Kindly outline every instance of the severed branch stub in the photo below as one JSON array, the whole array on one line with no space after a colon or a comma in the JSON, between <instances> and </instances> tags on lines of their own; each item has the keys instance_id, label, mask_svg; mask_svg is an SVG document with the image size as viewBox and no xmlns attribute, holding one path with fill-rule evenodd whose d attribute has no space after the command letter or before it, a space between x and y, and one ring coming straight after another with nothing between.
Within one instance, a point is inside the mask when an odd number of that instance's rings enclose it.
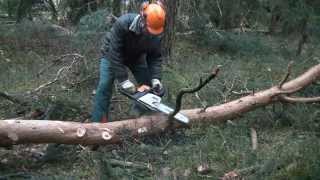
<instances>
[{"instance_id":1,"label":"severed branch stub","mask_svg":"<svg viewBox=\"0 0 320 180\"><path fill-rule=\"evenodd\" d=\"M169 116L169 127L171 126L175 115L181 110L182 99L184 94L190 93L194 93L200 90L213 79L216 77L219 71L219 65L217 68L213 69L212 73L203 81L204 80L200 79L198 86L194 88L185 88L181 90L180 91L177 96L176 101L176 105L175 109Z\"/></svg>"}]
</instances>

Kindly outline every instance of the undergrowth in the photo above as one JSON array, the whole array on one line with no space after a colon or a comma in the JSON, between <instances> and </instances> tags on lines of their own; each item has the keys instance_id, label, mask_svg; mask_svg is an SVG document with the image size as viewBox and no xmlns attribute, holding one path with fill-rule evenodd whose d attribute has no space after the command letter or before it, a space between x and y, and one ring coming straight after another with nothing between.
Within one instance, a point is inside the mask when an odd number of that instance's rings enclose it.
<instances>
[{"instance_id":1,"label":"undergrowth","mask_svg":"<svg viewBox=\"0 0 320 180\"><path fill-rule=\"evenodd\" d=\"M319 104L285 104L277 103L256 110L222 124L194 126L190 129L177 131L173 134L164 134L138 139L127 138L123 144L100 147L97 151L91 151L88 147L60 145L26 145L16 146L11 149L0 149L0 178L15 179L152 179L173 179L178 177L182 179L216 179L231 171L239 172L246 179L319 179L320 166L319 139L320 121ZM240 97L237 93L262 90L277 84L281 81L290 61L294 61L291 79L320 61L319 45L316 36L305 47L301 56L295 56L296 40L277 36L273 37L262 34L254 34L223 32L196 43L187 38L178 39L171 62L164 66L163 81L168 91L163 101L173 106L176 94L182 87L192 87L198 84L200 78L208 75L214 67L221 65L219 76L197 94L187 95L183 101L183 109L200 107L204 104L217 105ZM66 74L86 80L72 87L67 78L42 90L39 96L30 97L33 101L27 105L18 105L4 99L0 101L0 119L20 116L35 109L45 110L51 113L44 119L76 120L81 121L88 117L91 110L93 97L92 92L96 87L97 80L100 36L87 34L87 28L81 33L60 37L41 29L28 25L27 28L15 27L6 33L1 33L0 38L4 43L0 43L0 91L19 96L54 78L58 70L71 60L67 58L63 63L54 65L39 76L39 71L63 54L80 53L86 61L75 74ZM129 103L127 99L115 93L111 114L114 119L122 119L128 116ZM298 94L305 96L316 96L319 92L319 85L315 84ZM252 128L258 133L258 150L252 150L251 137ZM206 174L199 174L196 169L203 164L208 164L211 170ZM112 163L112 159L124 162L132 162L141 166L133 167ZM105 27L96 26L100 30Z\"/></svg>"}]
</instances>

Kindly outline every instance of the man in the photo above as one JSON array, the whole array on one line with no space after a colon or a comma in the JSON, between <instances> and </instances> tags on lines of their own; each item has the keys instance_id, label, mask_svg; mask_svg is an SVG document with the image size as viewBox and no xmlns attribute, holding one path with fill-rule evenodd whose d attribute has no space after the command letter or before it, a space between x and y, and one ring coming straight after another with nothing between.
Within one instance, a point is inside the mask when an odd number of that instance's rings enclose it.
<instances>
[{"instance_id":1,"label":"man","mask_svg":"<svg viewBox=\"0 0 320 180\"><path fill-rule=\"evenodd\" d=\"M142 3L140 14L126 14L119 17L112 27L111 32L107 34L105 42L102 51L103 57L100 63L100 77L99 84L97 89L92 117L92 121L104 123L108 122L109 118L108 114L114 80L118 81L121 88L130 93L136 92L136 87L134 83L129 80L127 69L131 71L135 79L140 87L139 91L143 91L151 88L157 87L160 91L163 87L161 81L161 63L162 65L161 54L160 37L163 32L165 23L165 16L166 14L162 4L158 3Z\"/></svg>"}]
</instances>

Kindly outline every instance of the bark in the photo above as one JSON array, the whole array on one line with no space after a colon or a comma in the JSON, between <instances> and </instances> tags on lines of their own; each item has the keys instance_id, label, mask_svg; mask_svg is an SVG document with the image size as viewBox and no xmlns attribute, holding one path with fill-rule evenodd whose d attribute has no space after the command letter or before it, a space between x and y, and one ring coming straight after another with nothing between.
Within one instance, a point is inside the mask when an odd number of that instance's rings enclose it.
<instances>
[{"instance_id":1,"label":"bark","mask_svg":"<svg viewBox=\"0 0 320 180\"><path fill-rule=\"evenodd\" d=\"M86 145L93 144L107 144L118 143L122 141L124 137L136 137L159 133L166 130L169 124L168 117L161 114L156 114L152 116L146 116L136 119L132 119L102 124L96 123L87 123L67 122L57 121L35 120L0 120L0 145L5 146L13 144L36 143L49 143L72 144L82 144ZM298 77L286 83L272 87L266 90L260 91L255 93L230 102L215 106L209 107L204 111L200 109L183 110L182 112L190 118L190 125L202 123L210 123L221 122L236 118L251 110L279 101L286 101L284 97L300 90L320 79L320 63L307 71ZM174 128L180 128L184 126L175 123Z\"/></svg>"}]
</instances>

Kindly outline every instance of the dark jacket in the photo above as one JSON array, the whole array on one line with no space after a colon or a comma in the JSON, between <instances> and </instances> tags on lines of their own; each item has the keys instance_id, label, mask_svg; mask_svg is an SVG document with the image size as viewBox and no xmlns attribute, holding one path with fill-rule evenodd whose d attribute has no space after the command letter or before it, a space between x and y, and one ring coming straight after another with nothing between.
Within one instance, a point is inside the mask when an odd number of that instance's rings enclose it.
<instances>
[{"instance_id":1,"label":"dark jacket","mask_svg":"<svg viewBox=\"0 0 320 180\"><path fill-rule=\"evenodd\" d=\"M154 36L143 33L140 24L141 19L139 14L125 14L118 18L114 24L110 32L106 36L102 49L103 56L110 60L111 64L111 69L114 73L116 78L120 83L128 79L128 73L126 67L138 63L139 58L145 55L149 71L150 71L151 79L161 79L161 66L162 62L161 53L161 41L159 36Z\"/></svg>"}]
</instances>

